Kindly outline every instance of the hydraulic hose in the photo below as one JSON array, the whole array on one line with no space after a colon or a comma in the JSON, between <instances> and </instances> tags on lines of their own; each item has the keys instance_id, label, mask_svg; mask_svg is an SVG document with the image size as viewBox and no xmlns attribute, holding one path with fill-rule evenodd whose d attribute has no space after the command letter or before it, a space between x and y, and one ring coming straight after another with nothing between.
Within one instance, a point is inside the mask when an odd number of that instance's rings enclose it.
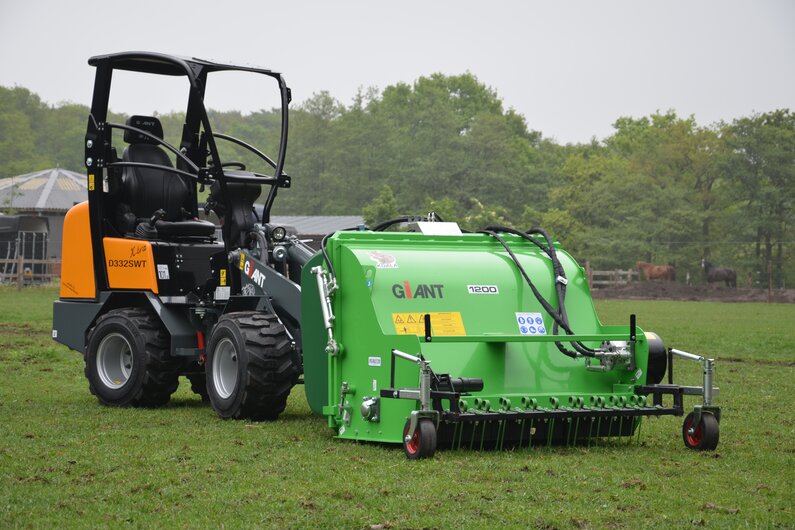
<instances>
[{"instance_id":1,"label":"hydraulic hose","mask_svg":"<svg viewBox=\"0 0 795 530\"><path fill-rule=\"evenodd\" d=\"M534 295L544 309L553 319L553 334L557 335L558 327L562 328L569 336L574 334L570 327L565 307L566 281L565 271L557 257L553 243L549 235L543 229L533 229L523 232L505 226L489 226L480 232L495 237L509 255L531 289ZM559 308L555 309L540 293L505 240L497 232L510 233L526 240L538 246L551 260L553 267L553 280L558 301ZM577 341L570 343L575 351L567 349L560 341L555 343L559 351L572 358L576 358L578 354L592 358L595 354L594 350ZM544 240L546 245L538 241L533 235L541 236Z\"/></svg>"}]
</instances>

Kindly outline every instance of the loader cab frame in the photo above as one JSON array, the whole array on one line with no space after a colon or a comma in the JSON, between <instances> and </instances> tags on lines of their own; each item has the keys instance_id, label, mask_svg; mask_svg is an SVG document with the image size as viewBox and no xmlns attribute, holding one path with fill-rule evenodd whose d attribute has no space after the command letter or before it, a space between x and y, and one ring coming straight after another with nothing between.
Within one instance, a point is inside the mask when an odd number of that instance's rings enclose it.
<instances>
[{"instance_id":1,"label":"loader cab frame","mask_svg":"<svg viewBox=\"0 0 795 530\"><path fill-rule=\"evenodd\" d=\"M149 52L125 52L91 57L88 63L96 68L94 90L85 139L85 160L88 182L88 207L96 293L110 289L102 240L107 237L146 237L147 222L140 223L145 233L133 234L111 221L119 208L118 190L125 172L162 172L182 183L177 209L181 212L172 212L170 221L156 218L165 214L155 211L149 223L154 231L156 223L161 223L161 232L188 239L202 237L207 231L193 221L199 217L198 190L210 186L216 198L216 210L227 212L230 220L250 206L234 202L238 196L259 192L261 185L268 185L261 222L267 224L278 189L290 187L290 178L284 171L288 124L288 107L292 95L281 74L270 70L216 63L193 58L184 58ZM212 82L213 72L239 71L271 77L278 86L281 109L280 137L275 158L271 157L238 138L214 132L204 101L207 86ZM173 146L167 143L149 126L145 116L132 116L140 120L124 124L108 122L108 108L114 71L121 70L155 75L184 77L187 81L187 105L179 145ZM134 138L176 160L176 165L160 163L159 159L142 161L118 157L121 145L114 144L113 130L122 130L126 140ZM232 143L253 154L273 170L271 174L248 171L242 164L223 161L219 153L218 140ZM240 243L242 229L233 222L225 222L221 228L226 251ZM139 202L147 203L146 196Z\"/></svg>"}]
</instances>

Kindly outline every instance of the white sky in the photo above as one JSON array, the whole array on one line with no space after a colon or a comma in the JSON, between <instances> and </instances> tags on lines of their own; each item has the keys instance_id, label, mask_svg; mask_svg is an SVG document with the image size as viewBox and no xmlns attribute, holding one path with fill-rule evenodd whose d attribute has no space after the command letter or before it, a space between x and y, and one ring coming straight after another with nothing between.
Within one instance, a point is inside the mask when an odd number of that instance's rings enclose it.
<instances>
[{"instance_id":1,"label":"white sky","mask_svg":"<svg viewBox=\"0 0 795 530\"><path fill-rule=\"evenodd\" d=\"M295 104L324 89L347 105L358 88L408 82L432 73L457 74L470 71L499 94L505 105L524 115L530 127L560 142L584 142L609 135L618 116L642 116L671 109L684 116L693 114L701 125L785 107L795 110L795 0L544 1L452 0L349 1L145 0L123 2L116 0L0 0L0 86L25 86L50 104L66 101L89 104L94 71L86 62L90 55L132 50L146 50L259 66L281 71L292 89ZM176 99L150 109L133 108L122 98L111 110L133 113L182 109L182 101ZM245 109L264 107L238 94L229 106Z\"/></svg>"}]
</instances>

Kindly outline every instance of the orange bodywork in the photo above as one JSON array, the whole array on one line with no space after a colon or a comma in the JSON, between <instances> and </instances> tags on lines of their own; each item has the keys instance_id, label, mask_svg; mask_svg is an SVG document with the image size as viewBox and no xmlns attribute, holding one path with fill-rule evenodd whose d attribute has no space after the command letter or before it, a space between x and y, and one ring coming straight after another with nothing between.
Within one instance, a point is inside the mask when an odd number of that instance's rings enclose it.
<instances>
[{"instance_id":1,"label":"orange bodywork","mask_svg":"<svg viewBox=\"0 0 795 530\"><path fill-rule=\"evenodd\" d=\"M60 294L60 298L95 298L96 294L93 255L90 230L88 201L73 206L67 213L64 220L62 251L62 264Z\"/></svg>"},{"instance_id":2,"label":"orange bodywork","mask_svg":"<svg viewBox=\"0 0 795 530\"><path fill-rule=\"evenodd\" d=\"M154 293L158 293L156 269L151 243L147 241L115 238L104 238L103 243L108 281L110 289L133 289L150 290Z\"/></svg>"}]
</instances>

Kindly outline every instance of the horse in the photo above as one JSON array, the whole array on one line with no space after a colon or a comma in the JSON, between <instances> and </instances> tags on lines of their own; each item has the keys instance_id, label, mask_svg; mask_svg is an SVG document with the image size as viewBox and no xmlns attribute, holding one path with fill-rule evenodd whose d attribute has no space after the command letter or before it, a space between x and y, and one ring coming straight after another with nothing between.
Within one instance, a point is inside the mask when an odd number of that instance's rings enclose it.
<instances>
[{"instance_id":1,"label":"horse","mask_svg":"<svg viewBox=\"0 0 795 530\"><path fill-rule=\"evenodd\" d=\"M676 271L675 266L669 265L656 265L641 261L636 262L636 267L647 280L656 280L675 281Z\"/></svg>"},{"instance_id":2,"label":"horse","mask_svg":"<svg viewBox=\"0 0 795 530\"><path fill-rule=\"evenodd\" d=\"M735 270L728 268L723 268L715 267L709 262L702 258L701 263L701 267L705 274L707 282L710 283L724 281L727 287L737 287L737 278Z\"/></svg>"}]
</instances>

